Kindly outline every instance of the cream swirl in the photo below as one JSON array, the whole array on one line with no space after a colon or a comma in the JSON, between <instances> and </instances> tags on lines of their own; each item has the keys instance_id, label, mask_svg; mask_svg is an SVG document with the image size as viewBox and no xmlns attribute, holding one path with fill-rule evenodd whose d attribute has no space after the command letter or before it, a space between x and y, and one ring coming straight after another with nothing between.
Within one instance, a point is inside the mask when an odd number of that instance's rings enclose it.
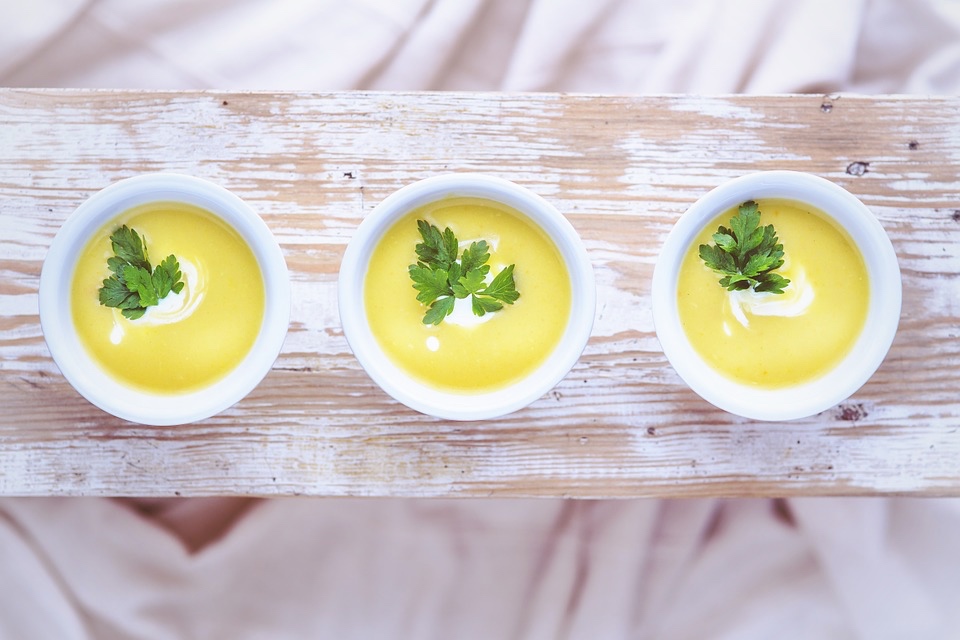
<instances>
[{"instance_id":1,"label":"cream swirl","mask_svg":"<svg viewBox=\"0 0 960 640\"><path fill-rule=\"evenodd\" d=\"M171 292L155 305L147 308L143 316L137 320L129 321L122 316L120 309L113 309L114 316L110 339L113 344L119 344L125 335L127 322L133 322L141 326L156 326L180 322L191 316L202 302L206 292L206 279L203 271L191 262L183 259L179 259L180 269L185 287L178 293Z\"/></svg>"},{"instance_id":2,"label":"cream swirl","mask_svg":"<svg viewBox=\"0 0 960 640\"><path fill-rule=\"evenodd\" d=\"M783 275L791 280L782 294L767 292L756 292L752 288L727 292L733 314L743 327L749 328L749 316L768 316L795 317L804 314L812 303L816 295L815 289L807 280L805 271L801 265L793 269L783 269Z\"/></svg>"},{"instance_id":3,"label":"cream swirl","mask_svg":"<svg viewBox=\"0 0 960 640\"><path fill-rule=\"evenodd\" d=\"M463 327L470 327L482 324L490 320L494 317L495 313L487 313L482 316L475 315L472 309L472 301L469 295L468 297L455 300L453 310L443 321Z\"/></svg>"},{"instance_id":4,"label":"cream swirl","mask_svg":"<svg viewBox=\"0 0 960 640\"><path fill-rule=\"evenodd\" d=\"M180 267L184 284L183 289L178 293L171 292L154 306L148 307L140 321L147 325L159 325L180 322L192 315L204 298L206 291L206 279L202 270L188 260L179 259Z\"/></svg>"}]
</instances>

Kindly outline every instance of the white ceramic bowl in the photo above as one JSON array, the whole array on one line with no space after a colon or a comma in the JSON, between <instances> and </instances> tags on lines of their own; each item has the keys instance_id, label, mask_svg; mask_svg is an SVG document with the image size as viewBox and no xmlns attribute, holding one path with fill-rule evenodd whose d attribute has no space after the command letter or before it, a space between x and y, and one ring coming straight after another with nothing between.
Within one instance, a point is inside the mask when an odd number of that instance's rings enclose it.
<instances>
[{"instance_id":1,"label":"white ceramic bowl","mask_svg":"<svg viewBox=\"0 0 960 640\"><path fill-rule=\"evenodd\" d=\"M744 417L771 421L804 418L826 410L851 396L871 377L886 356L897 330L901 306L901 278L896 255L888 237L877 220L862 202L838 185L814 175L789 171L770 171L746 175L723 184L702 197L685 212L668 235L655 267L652 286L652 306L657 336L670 363L692 390L717 407ZM848 355L832 370L811 382L780 389L760 389L733 381L708 366L691 346L680 323L677 301L678 274L685 254L703 228L725 211L748 199L781 198L807 203L833 218L853 239L863 256L870 282L868 315L861 334Z\"/></svg>"},{"instance_id":2,"label":"white ceramic bowl","mask_svg":"<svg viewBox=\"0 0 960 640\"><path fill-rule=\"evenodd\" d=\"M290 292L287 268L280 248L262 219L237 196L216 184L194 177L175 174L146 174L119 181L98 192L80 205L66 220L56 235L44 261L39 286L40 321L48 348L59 369L74 388L94 405L120 418L147 425L170 425L188 423L209 417L231 406L251 391L270 370L283 344L289 320ZM72 279L78 257L90 238L114 218L134 206L157 201L180 201L201 207L216 215L238 232L251 248L260 266L265 285L265 313L259 335L249 353L234 370L212 385L193 392L172 395L146 392L119 382L104 371L90 356L81 343L71 318L70 304Z\"/></svg>"},{"instance_id":3,"label":"white ceramic bowl","mask_svg":"<svg viewBox=\"0 0 960 640\"><path fill-rule=\"evenodd\" d=\"M524 188L506 180L480 174L447 174L430 178L405 186L382 201L359 225L344 254L339 275L339 309L345 337L359 362L374 381L393 398L413 409L432 416L455 420L478 420L498 417L527 406L551 389L565 376L578 360L590 336L596 304L595 283L589 258L577 233L563 215L541 197ZM546 232L558 249L569 271L572 290L571 316L559 344L542 365L525 378L507 387L493 391L473 394L443 391L414 379L391 361L380 347L370 328L364 308L363 287L370 255L384 233L402 216L425 204L452 197L473 197L496 201L519 211Z\"/></svg>"}]
</instances>

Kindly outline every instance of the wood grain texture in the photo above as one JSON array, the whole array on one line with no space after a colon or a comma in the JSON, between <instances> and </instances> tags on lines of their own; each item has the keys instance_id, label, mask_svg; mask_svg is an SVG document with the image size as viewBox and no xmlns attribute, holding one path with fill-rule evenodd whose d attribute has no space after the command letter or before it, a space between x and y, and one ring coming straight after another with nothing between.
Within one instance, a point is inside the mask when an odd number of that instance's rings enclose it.
<instances>
[{"instance_id":1,"label":"wood grain texture","mask_svg":"<svg viewBox=\"0 0 960 640\"><path fill-rule=\"evenodd\" d=\"M760 496L893 494L960 495L960 98L817 96L718 97L438 93L333 93L315 94L0 90L0 494L140 495L645 496ZM479 171L509 178L540 194L564 212L583 238L598 277L598 305L593 335L580 362L556 388L524 411L483 423L455 423L424 417L394 402L373 384L347 349L337 314L336 277L343 250L358 222L384 197L410 181L449 171ZM61 376L46 350L38 321L37 289L43 257L58 227L83 200L115 180L151 171L176 171L205 177L234 191L258 211L279 240L291 271L294 300L289 334L275 367L258 388L236 406L204 422L168 428L136 426L108 416L84 401ZM896 341L880 370L853 398L811 419L787 423L755 423L717 411L686 388L666 361L654 333L649 296L653 265L666 234L684 209L711 188L734 176L763 169L794 169L822 175L858 195L881 221L893 241L903 272L904 308Z\"/></svg>"}]
</instances>

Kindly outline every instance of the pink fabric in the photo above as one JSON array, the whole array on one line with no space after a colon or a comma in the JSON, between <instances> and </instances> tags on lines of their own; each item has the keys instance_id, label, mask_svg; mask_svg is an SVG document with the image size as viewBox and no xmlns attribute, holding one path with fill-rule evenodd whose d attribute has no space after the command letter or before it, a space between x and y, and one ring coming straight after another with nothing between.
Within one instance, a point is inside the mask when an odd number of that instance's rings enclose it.
<instances>
[{"instance_id":1,"label":"pink fabric","mask_svg":"<svg viewBox=\"0 0 960 640\"><path fill-rule=\"evenodd\" d=\"M959 637L960 503L952 500L852 499L623 501L303 499L259 501L214 498L198 500L0 499L0 638L645 638L795 638L936 640ZM884 92L955 93L960 87L960 4L955 0L596 0L359 0L355 2L281 0L0 0L0 84L8 86L270 89L445 89L630 92Z\"/></svg>"},{"instance_id":2,"label":"pink fabric","mask_svg":"<svg viewBox=\"0 0 960 640\"><path fill-rule=\"evenodd\" d=\"M304 638L690 638L896 638L947 639L960 625L957 536L960 532L960 502L938 500L695 500L655 501L292 499L259 502L222 537L193 554L176 538L115 500L52 499L4 499L0 505L0 638Z\"/></svg>"},{"instance_id":3,"label":"pink fabric","mask_svg":"<svg viewBox=\"0 0 960 640\"><path fill-rule=\"evenodd\" d=\"M0 2L0 83L6 86L54 86L125 88L324 89L459 89L528 91L671 92L861 92L955 93L960 75L960 7L955 0L676 0L593 0L361 0L347 3L331 0L33 0L26 2Z\"/></svg>"}]
</instances>

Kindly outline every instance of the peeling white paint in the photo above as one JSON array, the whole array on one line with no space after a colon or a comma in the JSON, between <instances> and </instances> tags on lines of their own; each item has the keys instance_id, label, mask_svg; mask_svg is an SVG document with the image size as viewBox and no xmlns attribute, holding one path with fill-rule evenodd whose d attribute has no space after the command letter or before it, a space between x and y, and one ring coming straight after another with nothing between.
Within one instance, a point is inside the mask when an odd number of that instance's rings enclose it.
<instances>
[{"instance_id":1,"label":"peeling white paint","mask_svg":"<svg viewBox=\"0 0 960 640\"><path fill-rule=\"evenodd\" d=\"M203 494L671 496L848 493L960 493L958 416L960 375L960 227L949 216L960 196L960 112L956 100L843 97L841 112L889 143L860 178L847 175L845 151L802 142L824 116L814 108L788 123L779 109L810 97L627 97L489 94L264 94L59 92L0 90L0 344L0 405L17 409L0 416L0 493L55 493L171 495L174 490ZM488 172L520 182L556 205L580 230L596 271L598 302L594 333L581 360L556 388L522 412L491 423L459 424L427 419L392 402L360 369L342 335L336 301L337 261L360 219L394 189L431 174L466 170ZM46 248L63 219L88 196L119 178L146 171L178 171L200 175L233 190L262 216L280 243L291 268L291 328L274 370L247 399L205 423L153 429L113 421L78 397L57 372L40 335L35 288ZM757 424L716 412L689 392L665 361L654 332L648 292L653 262L671 222L704 192L747 171L776 166L817 172L848 186L885 222L900 257L906 295L900 334L883 367L853 399L849 419L839 409L798 423Z\"/></svg>"}]
</instances>

